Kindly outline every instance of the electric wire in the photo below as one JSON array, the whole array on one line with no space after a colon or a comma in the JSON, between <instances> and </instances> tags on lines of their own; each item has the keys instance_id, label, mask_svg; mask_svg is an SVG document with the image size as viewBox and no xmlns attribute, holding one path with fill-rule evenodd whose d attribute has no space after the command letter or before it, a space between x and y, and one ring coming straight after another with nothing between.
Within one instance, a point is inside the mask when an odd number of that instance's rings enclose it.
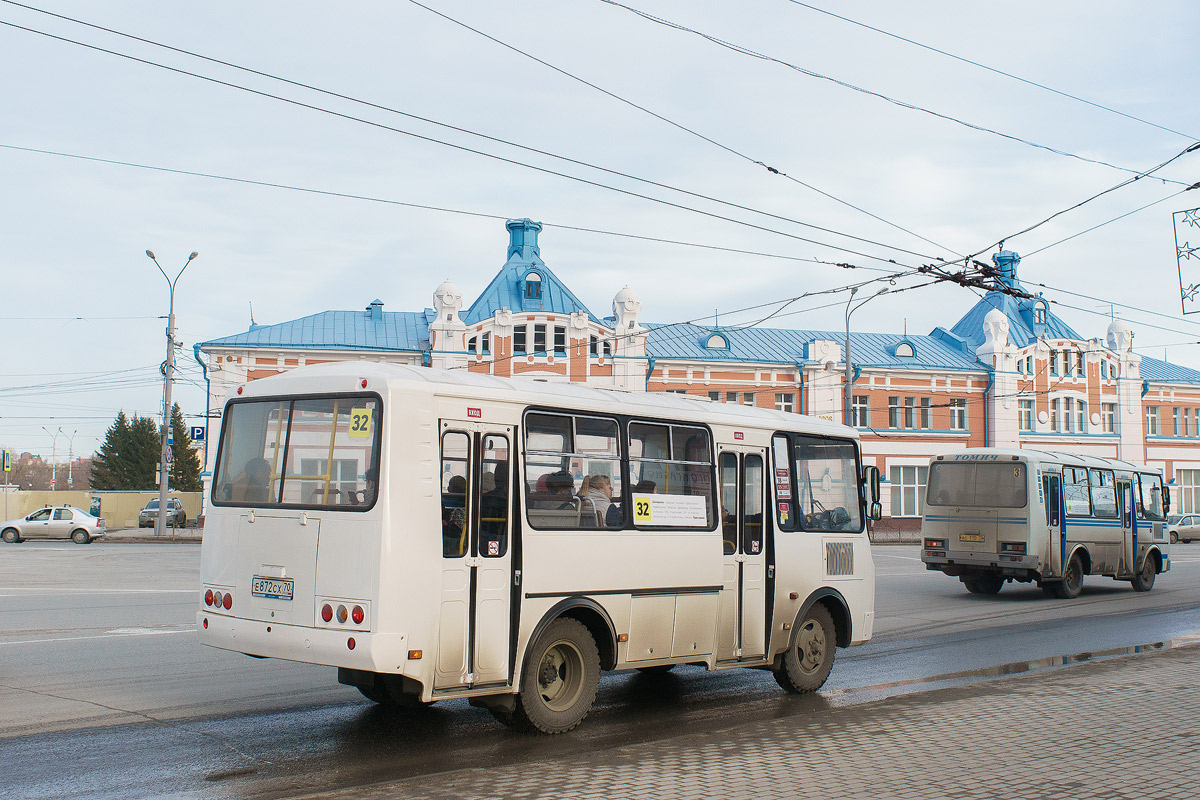
<instances>
[{"instance_id":1,"label":"electric wire","mask_svg":"<svg viewBox=\"0 0 1200 800\"><path fill-rule=\"evenodd\" d=\"M788 233L626 189L439 139L360 117L172 66L10 22L0 19L0 24L48 38L241 91L413 138L508 164L685 211L867 258L883 261L887 259ZM527 147L387 108L224 62L216 62L221 64L363 104L516 147L671 191L820 231L922 258L936 258L924 254L744 206L697 193ZM196 54L188 53L198 58L213 60Z\"/></svg>"},{"instance_id":2,"label":"electric wire","mask_svg":"<svg viewBox=\"0 0 1200 800\"><path fill-rule=\"evenodd\" d=\"M615 0L598 0L603 3L625 10L651 22L700 37L716 45L742 55L769 62L775 63L804 75L833 83L860 93L878 98L903 108L924 113L955 124L1058 155L1138 175L1143 174L1139 170L1084 156L970 122L911 103L820 73L805 68L789 62L722 39L718 37L648 13ZM1183 184L1179 181L1164 179L1174 183Z\"/></svg>"},{"instance_id":3,"label":"electric wire","mask_svg":"<svg viewBox=\"0 0 1200 800\"><path fill-rule=\"evenodd\" d=\"M915 46L979 68L1058 95L1160 130L1193 140L1200 139L1200 136L1185 133L1061 90L987 65L923 43L798 0L787 0L794 4Z\"/></svg>"}]
</instances>

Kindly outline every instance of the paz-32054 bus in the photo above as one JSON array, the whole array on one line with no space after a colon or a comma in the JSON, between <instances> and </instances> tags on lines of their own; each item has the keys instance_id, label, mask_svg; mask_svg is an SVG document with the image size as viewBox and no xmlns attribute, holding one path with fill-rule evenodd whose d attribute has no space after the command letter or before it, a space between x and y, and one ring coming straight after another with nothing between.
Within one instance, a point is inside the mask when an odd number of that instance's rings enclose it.
<instances>
[{"instance_id":1,"label":"paz-32054 bus","mask_svg":"<svg viewBox=\"0 0 1200 800\"><path fill-rule=\"evenodd\" d=\"M977 448L935 457L930 463L922 532L922 559L929 569L957 577L972 594L996 594L1006 581L1035 582L1050 595L1069 599L1080 595L1085 575L1102 575L1130 581L1136 591L1150 591L1158 574L1171 568L1165 521L1170 499L1159 469L1098 457L1055 452Z\"/></svg>"},{"instance_id":2,"label":"paz-32054 bus","mask_svg":"<svg viewBox=\"0 0 1200 800\"><path fill-rule=\"evenodd\" d=\"M872 634L875 577L865 520L878 514L878 471L862 467L856 432L805 416L673 396L629 393L422 368L359 363L310 366L239 386L226 403L202 551L203 597L197 618L202 643L247 654L336 666L339 680L379 703L417 705L464 696L515 727L551 734L572 729L589 713L601 670L667 670L678 664L769 668L788 692L812 691L824 684L836 649L867 641Z\"/></svg>"}]
</instances>

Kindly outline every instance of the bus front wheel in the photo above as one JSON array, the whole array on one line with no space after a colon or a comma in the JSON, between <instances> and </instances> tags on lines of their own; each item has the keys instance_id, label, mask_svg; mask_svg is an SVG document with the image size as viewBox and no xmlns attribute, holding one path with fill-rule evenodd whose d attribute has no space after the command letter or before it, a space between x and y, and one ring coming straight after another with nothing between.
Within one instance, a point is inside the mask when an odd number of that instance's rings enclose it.
<instances>
[{"instance_id":1,"label":"bus front wheel","mask_svg":"<svg viewBox=\"0 0 1200 800\"><path fill-rule=\"evenodd\" d=\"M590 711L597 693L600 670L599 653L593 637L584 625L570 618L559 618L547 626L531 648L522 679L520 692L511 713L493 713L503 722L515 728L543 734L565 733L578 726Z\"/></svg>"},{"instance_id":2,"label":"bus front wheel","mask_svg":"<svg viewBox=\"0 0 1200 800\"><path fill-rule=\"evenodd\" d=\"M836 646L836 632L832 617L823 604L816 603L806 613L803 619L796 628L793 639L774 672L776 680L782 688L791 693L803 693L814 692L822 686L830 674L834 661Z\"/></svg>"},{"instance_id":3,"label":"bus front wheel","mask_svg":"<svg viewBox=\"0 0 1200 800\"><path fill-rule=\"evenodd\" d=\"M1131 581L1133 589L1138 592L1146 592L1151 590L1154 585L1157 572L1157 567L1154 559L1149 553L1144 559L1142 568L1139 572Z\"/></svg>"}]
</instances>

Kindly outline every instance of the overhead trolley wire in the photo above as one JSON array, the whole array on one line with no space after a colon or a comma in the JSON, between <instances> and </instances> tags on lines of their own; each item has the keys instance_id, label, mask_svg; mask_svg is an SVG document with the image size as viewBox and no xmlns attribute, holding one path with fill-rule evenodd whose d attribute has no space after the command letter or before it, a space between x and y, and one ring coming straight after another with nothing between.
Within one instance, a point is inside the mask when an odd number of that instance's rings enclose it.
<instances>
[{"instance_id":1,"label":"overhead trolley wire","mask_svg":"<svg viewBox=\"0 0 1200 800\"><path fill-rule=\"evenodd\" d=\"M830 82L856 92L875 97L903 108L924 113L964 127L1073 159L1139 175L1139 170L1084 156L970 122L880 93L797 65L784 60L720 38L715 36L648 13L615 0L598 0L603 3L625 10L648 21L702 38L716 45L742 55L777 64L810 77ZM1170 182L1182 184L1182 182L1164 178Z\"/></svg>"},{"instance_id":2,"label":"overhead trolley wire","mask_svg":"<svg viewBox=\"0 0 1200 800\"><path fill-rule=\"evenodd\" d=\"M0 19L0 24L60 41L267 98L473 154L671 207L867 258L885 261L889 260L819 241L802 237L595 181L453 143L231 82L10 22ZM9 0L0 0L4 2L206 61L322 94L402 116L605 173L741 210L924 259L936 257L753 208L523 145L391 108L167 45L42 10Z\"/></svg>"},{"instance_id":3,"label":"overhead trolley wire","mask_svg":"<svg viewBox=\"0 0 1200 800\"><path fill-rule=\"evenodd\" d=\"M1058 95L1160 130L1194 140L1200 139L1200 136L1185 133L1151 121L1023 77L987 65L862 22L798 0L787 0L794 4L915 46L979 68Z\"/></svg>"}]
</instances>

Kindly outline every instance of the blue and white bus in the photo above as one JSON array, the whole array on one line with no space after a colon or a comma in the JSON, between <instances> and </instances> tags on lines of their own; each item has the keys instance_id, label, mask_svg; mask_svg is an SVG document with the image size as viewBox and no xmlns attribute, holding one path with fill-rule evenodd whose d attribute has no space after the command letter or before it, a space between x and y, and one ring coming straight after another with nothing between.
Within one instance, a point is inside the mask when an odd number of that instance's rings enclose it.
<instances>
[{"instance_id":1,"label":"blue and white bus","mask_svg":"<svg viewBox=\"0 0 1200 800\"><path fill-rule=\"evenodd\" d=\"M1171 568L1166 521L1170 500L1160 469L1086 455L1018 449L972 448L931 459L922 529L922 560L928 568L959 579L972 594L996 594L1007 581L1034 582L1050 595L1069 599L1080 595L1085 575L1101 575L1131 582L1135 591L1150 591L1158 574Z\"/></svg>"}]
</instances>

